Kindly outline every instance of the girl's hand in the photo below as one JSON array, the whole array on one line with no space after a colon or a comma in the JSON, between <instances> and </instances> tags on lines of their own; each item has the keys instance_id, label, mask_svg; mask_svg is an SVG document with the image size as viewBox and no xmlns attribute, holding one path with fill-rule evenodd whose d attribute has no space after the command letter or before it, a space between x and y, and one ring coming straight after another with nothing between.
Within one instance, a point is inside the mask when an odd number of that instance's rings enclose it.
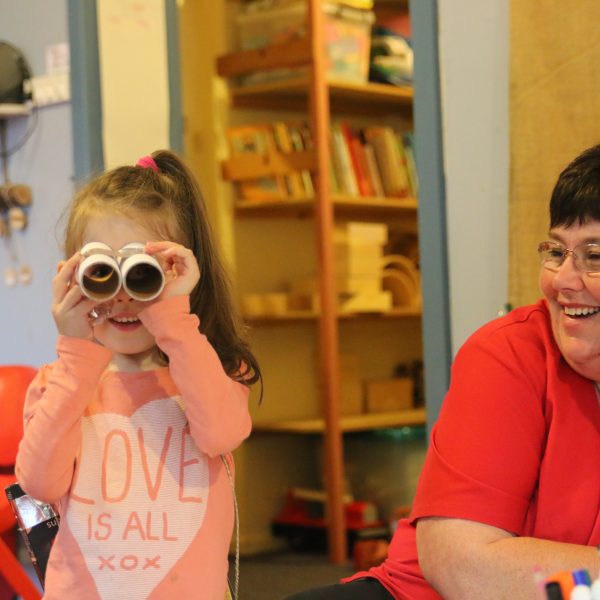
<instances>
[{"instance_id":1,"label":"girl's hand","mask_svg":"<svg viewBox=\"0 0 600 600\"><path fill-rule=\"evenodd\" d=\"M195 256L191 250L179 244L169 241L155 241L146 243L145 250L148 254L153 255L159 262L165 273L165 287L160 297L162 299L180 295L189 295L195 287L200 279L200 271L198 263Z\"/></svg>"},{"instance_id":2,"label":"girl's hand","mask_svg":"<svg viewBox=\"0 0 600 600\"><path fill-rule=\"evenodd\" d=\"M92 339L93 335L92 325L89 318L89 313L97 303L85 297L75 279L75 274L82 256L77 252L66 261L61 261L58 266L58 272L52 283L52 312L59 334L84 339Z\"/></svg>"}]
</instances>

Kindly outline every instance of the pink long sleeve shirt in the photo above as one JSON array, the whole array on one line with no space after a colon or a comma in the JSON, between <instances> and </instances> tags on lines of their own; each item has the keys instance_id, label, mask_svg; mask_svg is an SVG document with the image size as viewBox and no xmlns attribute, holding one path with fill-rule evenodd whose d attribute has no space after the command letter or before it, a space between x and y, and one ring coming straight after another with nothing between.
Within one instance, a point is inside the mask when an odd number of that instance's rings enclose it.
<instances>
[{"instance_id":1,"label":"pink long sleeve shirt","mask_svg":"<svg viewBox=\"0 0 600 600\"><path fill-rule=\"evenodd\" d=\"M132 373L107 370L112 352L94 342L61 336L57 342L58 360L43 367L29 389L25 410L25 434L17 455L16 476L25 491L35 498L58 505L62 521L47 566L44 600L150 599L195 598L222 600L226 591L227 557L234 522L233 499L229 478L220 455L230 453L250 434L251 424L248 408L248 387L231 379L224 371L215 350L198 330L198 317L190 314L188 297L177 297L156 303L141 312L140 319L169 358L169 367Z\"/></svg>"}]
</instances>

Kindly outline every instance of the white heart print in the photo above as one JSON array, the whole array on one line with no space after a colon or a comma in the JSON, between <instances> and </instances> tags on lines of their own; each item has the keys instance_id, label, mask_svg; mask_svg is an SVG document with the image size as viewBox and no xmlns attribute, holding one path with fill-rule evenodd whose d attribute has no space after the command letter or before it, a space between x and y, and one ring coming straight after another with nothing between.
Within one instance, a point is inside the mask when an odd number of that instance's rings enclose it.
<instances>
[{"instance_id":1,"label":"white heart print","mask_svg":"<svg viewBox=\"0 0 600 600\"><path fill-rule=\"evenodd\" d=\"M133 597L146 598L165 576L186 550L202 525L208 502L209 476L207 457L199 453L190 435L185 416L173 398L146 403L130 417L112 413L102 413L83 418L80 462L66 517L69 526L78 543L102 599L129 600Z\"/></svg>"}]
</instances>

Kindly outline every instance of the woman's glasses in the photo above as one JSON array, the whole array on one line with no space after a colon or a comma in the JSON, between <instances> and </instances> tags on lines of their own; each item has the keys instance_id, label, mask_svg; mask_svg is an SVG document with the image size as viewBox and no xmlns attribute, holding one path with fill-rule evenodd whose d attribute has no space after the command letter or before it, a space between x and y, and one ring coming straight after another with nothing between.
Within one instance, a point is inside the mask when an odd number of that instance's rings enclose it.
<instances>
[{"instance_id":1,"label":"woman's glasses","mask_svg":"<svg viewBox=\"0 0 600 600\"><path fill-rule=\"evenodd\" d=\"M596 274L600 275L600 244L591 243L578 245L572 249L567 248L557 242L549 241L539 243L538 252L540 256L543 267L555 271L563 264L569 254L573 256L574 263L577 268L587 274Z\"/></svg>"}]
</instances>

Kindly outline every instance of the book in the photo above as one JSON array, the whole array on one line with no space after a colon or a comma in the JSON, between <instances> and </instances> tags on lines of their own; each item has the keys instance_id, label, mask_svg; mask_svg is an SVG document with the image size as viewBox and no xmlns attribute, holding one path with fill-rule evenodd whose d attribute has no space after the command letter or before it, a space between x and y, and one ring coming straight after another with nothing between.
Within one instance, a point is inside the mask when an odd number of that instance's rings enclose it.
<instances>
[{"instance_id":1,"label":"book","mask_svg":"<svg viewBox=\"0 0 600 600\"><path fill-rule=\"evenodd\" d=\"M404 143L404 147L406 159L406 163L410 186L411 186L411 194L416 198L418 195L418 176L414 151L414 140L413 133L409 131L402 133L402 139Z\"/></svg>"},{"instance_id":2,"label":"book","mask_svg":"<svg viewBox=\"0 0 600 600\"><path fill-rule=\"evenodd\" d=\"M364 153L361 142L357 135L346 122L340 122L339 126L344 136L349 152L359 193L362 196L372 196L373 192L366 169Z\"/></svg>"},{"instance_id":3,"label":"book","mask_svg":"<svg viewBox=\"0 0 600 600\"><path fill-rule=\"evenodd\" d=\"M386 197L403 198L410 196L410 188L405 164L399 148L396 136L394 130L390 127L384 126L365 127L365 137L372 145L380 172L383 187Z\"/></svg>"},{"instance_id":4,"label":"book","mask_svg":"<svg viewBox=\"0 0 600 600\"><path fill-rule=\"evenodd\" d=\"M377 197L383 198L385 194L378 165L376 159L373 147L369 142L365 142L363 145L369 176L373 188L374 194Z\"/></svg>"},{"instance_id":5,"label":"book","mask_svg":"<svg viewBox=\"0 0 600 600\"><path fill-rule=\"evenodd\" d=\"M285 122L277 121L273 125L273 130L276 146L279 151L284 154L288 154L294 151L288 126ZM306 193L299 171L291 171L283 176L287 184L288 191L292 197L296 198L305 197Z\"/></svg>"},{"instance_id":6,"label":"book","mask_svg":"<svg viewBox=\"0 0 600 600\"><path fill-rule=\"evenodd\" d=\"M295 151L302 151L306 149L303 136L302 135L302 125L294 124L288 124L289 134L292 146ZM308 170L304 169L299 171L304 190L304 196L310 197L314 196L314 187L312 179L312 173Z\"/></svg>"},{"instance_id":7,"label":"book","mask_svg":"<svg viewBox=\"0 0 600 600\"><path fill-rule=\"evenodd\" d=\"M225 131L231 157L238 157L245 154L267 154L274 151L274 138L268 125L246 125L229 128ZM275 175L243 180L237 183L239 194L242 199L259 201L281 199L288 196L283 176Z\"/></svg>"},{"instance_id":8,"label":"book","mask_svg":"<svg viewBox=\"0 0 600 600\"><path fill-rule=\"evenodd\" d=\"M359 137L354 136L351 141L351 148L356 161L355 167L359 188L362 196L371 197L375 196L374 188L371 179L365 148Z\"/></svg>"},{"instance_id":9,"label":"book","mask_svg":"<svg viewBox=\"0 0 600 600\"><path fill-rule=\"evenodd\" d=\"M336 168L336 176L341 189L342 193L352 196L359 196L359 190L348 146L344 135L339 124L332 124L331 129L333 154L334 158L334 168Z\"/></svg>"},{"instance_id":10,"label":"book","mask_svg":"<svg viewBox=\"0 0 600 600\"><path fill-rule=\"evenodd\" d=\"M315 150L312 132L307 122L303 122L300 127L300 131L305 150L311 151ZM331 193L336 194L340 194L340 189L333 165L333 160L329 160L328 163ZM313 188L315 184L313 179ZM331 156L331 149L330 151L330 158Z\"/></svg>"}]
</instances>

